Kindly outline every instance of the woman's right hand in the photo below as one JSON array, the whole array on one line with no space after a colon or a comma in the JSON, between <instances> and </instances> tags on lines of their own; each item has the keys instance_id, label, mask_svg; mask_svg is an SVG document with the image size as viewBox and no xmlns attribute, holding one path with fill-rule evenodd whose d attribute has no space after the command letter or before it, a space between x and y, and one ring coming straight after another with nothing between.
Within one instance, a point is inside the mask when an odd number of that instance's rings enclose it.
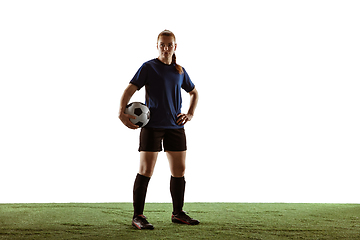
<instances>
[{"instance_id":1,"label":"woman's right hand","mask_svg":"<svg viewBox=\"0 0 360 240\"><path fill-rule=\"evenodd\" d=\"M119 118L123 123L124 125L131 129L136 129L140 127L134 124L130 121L130 117L132 119L136 119L136 117L122 112L119 114Z\"/></svg>"}]
</instances>

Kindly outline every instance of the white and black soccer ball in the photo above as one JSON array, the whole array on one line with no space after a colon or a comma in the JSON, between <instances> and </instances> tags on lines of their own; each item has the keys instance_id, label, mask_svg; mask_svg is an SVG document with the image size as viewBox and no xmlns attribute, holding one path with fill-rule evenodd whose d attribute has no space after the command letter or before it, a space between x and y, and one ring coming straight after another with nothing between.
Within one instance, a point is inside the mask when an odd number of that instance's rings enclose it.
<instances>
[{"instance_id":1,"label":"white and black soccer ball","mask_svg":"<svg viewBox=\"0 0 360 240\"><path fill-rule=\"evenodd\" d=\"M140 126L138 127L143 127L149 122L150 118L150 111L148 107L144 104L140 102L134 102L127 105L125 111L126 114L132 115L136 117L136 119L134 119L130 118L130 121L134 124Z\"/></svg>"}]
</instances>

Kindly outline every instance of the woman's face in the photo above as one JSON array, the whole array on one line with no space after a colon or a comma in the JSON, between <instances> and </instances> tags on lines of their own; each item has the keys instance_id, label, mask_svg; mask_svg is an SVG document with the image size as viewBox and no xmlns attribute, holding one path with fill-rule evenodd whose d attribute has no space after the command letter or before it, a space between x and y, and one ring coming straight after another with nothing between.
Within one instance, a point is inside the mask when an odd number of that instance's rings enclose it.
<instances>
[{"instance_id":1,"label":"woman's face","mask_svg":"<svg viewBox=\"0 0 360 240\"><path fill-rule=\"evenodd\" d=\"M159 52L159 57L169 59L167 58L172 58L172 56L174 53L176 49L177 45L174 41L174 38L170 36L161 36L159 39L157 44L157 48Z\"/></svg>"}]
</instances>

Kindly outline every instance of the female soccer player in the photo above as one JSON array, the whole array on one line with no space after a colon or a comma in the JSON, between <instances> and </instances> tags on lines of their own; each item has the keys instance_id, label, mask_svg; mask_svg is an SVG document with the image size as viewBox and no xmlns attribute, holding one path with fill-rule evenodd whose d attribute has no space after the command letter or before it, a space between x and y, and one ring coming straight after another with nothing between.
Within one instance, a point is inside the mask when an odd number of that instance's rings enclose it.
<instances>
[{"instance_id":1,"label":"female soccer player","mask_svg":"<svg viewBox=\"0 0 360 240\"><path fill-rule=\"evenodd\" d=\"M140 153L140 167L134 183L133 196L134 215L133 216L132 225L138 229L154 229L153 225L149 223L143 213L148 183L153 173L158 154L162 149L162 143L168 159L171 172L170 189L173 205L172 222L193 225L199 224L199 221L191 218L182 210L184 202L185 181L184 177L185 169L186 150L187 150L184 124L191 120L194 114L198 99L198 93L193 83L184 68L176 63L175 51L177 47L175 35L170 30L165 30L158 35L157 44L157 48L159 52L159 57L146 62L139 69L124 92L121 98L119 118L128 128L135 129L139 127L131 123L130 119L135 117L124 113L126 107L135 91L140 89L145 85L146 93L146 104L149 108L151 113L150 120L146 126L141 129L139 149ZM182 100L181 95L181 88L190 94L190 105L187 113L181 113Z\"/></svg>"}]
</instances>

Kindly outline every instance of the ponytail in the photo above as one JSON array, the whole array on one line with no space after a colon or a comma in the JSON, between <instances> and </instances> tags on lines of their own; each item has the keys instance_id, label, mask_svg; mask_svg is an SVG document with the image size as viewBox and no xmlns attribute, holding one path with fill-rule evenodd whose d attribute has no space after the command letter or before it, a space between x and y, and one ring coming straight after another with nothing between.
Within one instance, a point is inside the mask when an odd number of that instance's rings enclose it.
<instances>
[{"instance_id":1,"label":"ponytail","mask_svg":"<svg viewBox=\"0 0 360 240\"><path fill-rule=\"evenodd\" d=\"M170 36L174 38L174 42L176 42L176 40L175 36L172 32L168 30L165 30L161 32L158 36L157 42L158 40L159 42L159 38L162 36ZM178 73L181 74L183 73L183 68L179 65L176 63L176 57L175 52L172 57L172 64L175 64L175 67Z\"/></svg>"},{"instance_id":2,"label":"ponytail","mask_svg":"<svg viewBox=\"0 0 360 240\"><path fill-rule=\"evenodd\" d=\"M175 67L179 74L182 74L183 72L183 70L181 66L176 63L176 57L175 52L172 56L172 64L175 64Z\"/></svg>"}]
</instances>

